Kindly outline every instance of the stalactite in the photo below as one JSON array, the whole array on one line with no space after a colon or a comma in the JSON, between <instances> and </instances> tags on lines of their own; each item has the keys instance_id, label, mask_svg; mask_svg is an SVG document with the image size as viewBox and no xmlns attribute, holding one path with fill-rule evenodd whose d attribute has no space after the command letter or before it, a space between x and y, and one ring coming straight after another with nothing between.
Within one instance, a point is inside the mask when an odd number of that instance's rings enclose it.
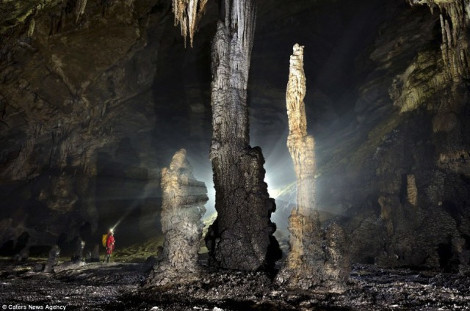
<instances>
[{"instance_id":1,"label":"stalactite","mask_svg":"<svg viewBox=\"0 0 470 311\"><path fill-rule=\"evenodd\" d=\"M431 9L438 8L440 11L440 21L442 36L442 42L441 46L442 56L448 72L452 79L457 82L466 79L470 79L470 69L468 63L468 49L470 42L469 36L470 18L469 12L470 0L409 0L410 5L428 5Z\"/></svg>"},{"instance_id":2,"label":"stalactite","mask_svg":"<svg viewBox=\"0 0 470 311\"><path fill-rule=\"evenodd\" d=\"M77 24L80 18L84 13L86 8L87 2L87 0L77 0L75 10L75 17L76 17L75 21Z\"/></svg>"},{"instance_id":3,"label":"stalactite","mask_svg":"<svg viewBox=\"0 0 470 311\"><path fill-rule=\"evenodd\" d=\"M194 35L196 31L198 23L204 12L208 0L173 0L173 10L175 17L175 26L180 24L181 28L181 34L183 35L185 42L185 46L188 35L189 35L191 48L193 45Z\"/></svg>"},{"instance_id":4,"label":"stalactite","mask_svg":"<svg viewBox=\"0 0 470 311\"><path fill-rule=\"evenodd\" d=\"M32 38L31 37L33 36L35 29L35 20L36 19L32 18L29 25L28 30L28 37Z\"/></svg>"}]
</instances>

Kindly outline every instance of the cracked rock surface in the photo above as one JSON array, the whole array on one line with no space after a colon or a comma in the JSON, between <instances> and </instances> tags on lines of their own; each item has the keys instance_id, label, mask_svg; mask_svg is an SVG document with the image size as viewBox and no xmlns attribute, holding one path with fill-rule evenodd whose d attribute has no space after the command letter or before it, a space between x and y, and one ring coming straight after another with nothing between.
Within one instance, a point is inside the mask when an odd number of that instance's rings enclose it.
<instances>
[{"instance_id":1,"label":"cracked rock surface","mask_svg":"<svg viewBox=\"0 0 470 311\"><path fill-rule=\"evenodd\" d=\"M436 310L467 310L470 303L470 278L461 275L426 271L416 271L408 269L383 269L369 265L354 265L346 291L342 294L308 291L291 291L272 283L272 276L259 272L238 272L205 270L197 281L160 288L141 287L151 267L144 264L102 263L88 264L72 269L65 269L58 273L36 273L31 270L33 262L19 265L1 260L0 265L0 303L10 305L66 305L68 310L162 310L173 311L206 310L210 311L217 310L233 311L238 310Z\"/></svg>"}]
</instances>

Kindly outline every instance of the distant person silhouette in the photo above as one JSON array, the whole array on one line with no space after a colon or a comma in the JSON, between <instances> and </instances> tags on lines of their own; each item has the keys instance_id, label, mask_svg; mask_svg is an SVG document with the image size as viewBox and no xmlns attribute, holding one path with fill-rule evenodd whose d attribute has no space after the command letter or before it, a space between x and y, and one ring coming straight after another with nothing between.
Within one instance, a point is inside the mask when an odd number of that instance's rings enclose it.
<instances>
[{"instance_id":1,"label":"distant person silhouette","mask_svg":"<svg viewBox=\"0 0 470 311\"><path fill-rule=\"evenodd\" d=\"M110 229L107 236L106 245L106 257L105 262L109 264L110 258L115 247L115 241L114 234L112 229Z\"/></svg>"}]
</instances>

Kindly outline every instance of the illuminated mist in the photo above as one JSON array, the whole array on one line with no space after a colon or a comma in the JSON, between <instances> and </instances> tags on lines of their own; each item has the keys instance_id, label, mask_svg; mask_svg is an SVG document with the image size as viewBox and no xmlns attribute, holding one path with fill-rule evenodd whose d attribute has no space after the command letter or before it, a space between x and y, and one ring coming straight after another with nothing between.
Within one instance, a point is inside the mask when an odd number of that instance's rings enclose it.
<instances>
[{"instance_id":1,"label":"illuminated mist","mask_svg":"<svg viewBox=\"0 0 470 311\"><path fill-rule=\"evenodd\" d=\"M357 97L356 80L362 79L353 67L364 47L369 45L374 35L364 30L375 29L377 21L367 18L383 9L381 3L373 1L373 5L355 5L355 12L345 16L343 25L332 24L330 18L320 16L314 21L297 18L299 31L297 37L285 36L281 30L259 27L256 31L249 80L248 101L250 120L250 146L261 146L265 160L265 181L268 185L268 193L276 200L276 212L271 215L279 230L287 229L287 220L292 208L296 203L295 171L286 144L288 129L285 107L285 91L288 74L288 60L294 40L313 48L305 55L305 71L310 81L305 98L305 102L309 133L316 138L316 153L319 176L318 185L319 210L334 215L341 214L346 207L327 203L323 199L332 197L330 184L324 182L324 178L331 178L337 193L341 191L341 176L322 176L322 171L333 161L341 160L341 155L336 151L354 147L357 139L358 122L353 111ZM212 217L215 212L215 196L212 169L209 159L209 148L211 139L210 74L210 52L201 56L201 50L196 46L186 50L181 43L171 54L162 55L161 64L179 64L175 66L163 66L153 86L156 119L154 132L149 132L148 140L152 143L143 144L136 149L153 151L158 158L157 162L163 167L170 160L173 153L180 148L185 148L196 179L205 182L209 197L204 218ZM158 233L160 227L158 210L161 203L160 180L154 180L150 185L137 183L134 198L124 197L117 191L110 191L107 205L115 205L108 215L101 215L101 227L116 226L118 239L121 232L132 239L141 222L147 222L145 236L150 237ZM260 9L259 24L264 24L265 11ZM114 186L115 180L103 188L119 188ZM201 46L210 46L210 42L200 42ZM356 33L368 33L358 38ZM151 164L142 164L151 170ZM146 200L145 207L139 206ZM307 33L302 29L311 29Z\"/></svg>"}]
</instances>

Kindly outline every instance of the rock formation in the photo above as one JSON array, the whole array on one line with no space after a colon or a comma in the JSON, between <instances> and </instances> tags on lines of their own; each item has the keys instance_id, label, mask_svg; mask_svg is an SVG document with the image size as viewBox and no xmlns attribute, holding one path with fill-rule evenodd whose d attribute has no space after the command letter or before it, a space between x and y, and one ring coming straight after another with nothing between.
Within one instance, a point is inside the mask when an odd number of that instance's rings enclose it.
<instances>
[{"instance_id":1,"label":"rock formation","mask_svg":"<svg viewBox=\"0 0 470 311\"><path fill-rule=\"evenodd\" d=\"M284 269L279 273L278 280L282 283L287 282L288 286L306 289L311 288L322 288L332 291L342 291L350 270L348 258L345 254L345 240L344 233L340 226L336 224L331 225L325 235L321 229L319 215L315 200L315 177L316 169L314 145L314 138L307 134L307 125L304 98L306 91L306 80L303 65L303 46L295 44L293 48L293 54L290 58L289 80L287 85L286 100L289 125L289 134L287 140L287 145L293 161L297 179L297 203L289 219L290 244L291 248Z\"/></svg>"},{"instance_id":2,"label":"rock formation","mask_svg":"<svg viewBox=\"0 0 470 311\"><path fill-rule=\"evenodd\" d=\"M180 24L181 28L181 34L183 35L186 45L186 39L189 34L191 48L193 46L194 34L195 34L198 23L204 12L204 10L208 0L173 0L173 10L175 17L175 25Z\"/></svg>"},{"instance_id":3,"label":"rock formation","mask_svg":"<svg viewBox=\"0 0 470 311\"><path fill-rule=\"evenodd\" d=\"M408 174L407 177L407 199L409 203L413 206L416 206L418 202L417 203L418 197L418 191L417 189L415 176L412 174Z\"/></svg>"},{"instance_id":4,"label":"rock formation","mask_svg":"<svg viewBox=\"0 0 470 311\"><path fill-rule=\"evenodd\" d=\"M286 97L287 111L289 126L289 134L287 140L287 145L293 161L297 179L297 205L296 210L303 215L307 216L311 215L318 220L318 212L315 206L315 177L316 167L313 137L307 134L307 125L304 98L306 93L306 80L303 65L303 46L295 44L293 48L293 54L290 58L289 80L287 86Z\"/></svg>"},{"instance_id":5,"label":"rock formation","mask_svg":"<svg viewBox=\"0 0 470 311\"><path fill-rule=\"evenodd\" d=\"M137 2L133 1L42 1L0 2L0 143L2 151L0 157L1 200L0 231L8 234L0 234L0 249L7 243L15 243L23 233L30 233L32 245L54 245L62 237L64 242L70 244L76 235L87 241L85 252L91 251L102 226L119 218L117 210L134 205L139 210L154 205L150 198L158 197L155 192L139 193L149 184L148 179L159 183L159 176L152 176L150 167L155 168L155 152L135 154L134 159L123 158L140 143L147 150L153 149L147 139L155 117L152 113L132 111L130 102L148 102L137 95L151 93L150 88L155 74L156 44L147 38L147 30L168 18L171 27L170 13L162 7L150 12L156 1ZM132 144L122 153L118 145L131 136ZM145 232L156 231L153 224L137 229ZM105 3L110 12L109 16L101 16ZM62 249L62 256L74 255L67 249ZM158 41L159 32L155 32L151 39ZM136 20L142 19L148 21L141 24ZM122 122L121 117L130 123Z\"/></svg>"},{"instance_id":6,"label":"rock formation","mask_svg":"<svg viewBox=\"0 0 470 311\"><path fill-rule=\"evenodd\" d=\"M411 5L428 5L433 13L434 9L440 10L440 22L442 38L441 48L442 58L452 79L456 82L470 77L468 52L470 40L468 32L468 28L470 24L470 1L466 0L409 0Z\"/></svg>"},{"instance_id":7,"label":"rock formation","mask_svg":"<svg viewBox=\"0 0 470 311\"><path fill-rule=\"evenodd\" d=\"M356 141L341 165L337 158L330 162L339 168L328 172L330 176L337 175L327 187L341 188L341 203L351 206L346 214L349 218L346 228L351 244L352 260L387 266L413 266L439 268L448 271L464 271L467 264L465 255L468 250L470 211L468 207L468 172L469 128L466 120L469 116L468 99L468 82L465 76L465 63L453 56L445 60L446 55L456 55L467 48L466 37L468 33L467 17L460 8L467 5L468 1L411 1L415 4L428 4L435 10L433 15L424 7L416 5L395 15L383 28L384 32L378 36L368 57L375 69L370 73L360 90L355 108L360 127L370 128L366 139ZM448 45L439 30L446 29L446 19L452 38L454 30L458 40ZM329 205L334 205L331 194L327 199ZM407 27L395 28L395 24L403 24ZM384 86L390 91L383 95ZM457 17L456 23L448 22Z\"/></svg>"},{"instance_id":8,"label":"rock formation","mask_svg":"<svg viewBox=\"0 0 470 311\"><path fill-rule=\"evenodd\" d=\"M49 273L50 273L54 272L54 268L58 263L60 252L60 248L56 245L55 245L50 249L48 258L47 263L46 263L44 268L44 272Z\"/></svg>"},{"instance_id":9,"label":"rock formation","mask_svg":"<svg viewBox=\"0 0 470 311\"><path fill-rule=\"evenodd\" d=\"M306 288L317 285L321 282L324 259L321 230L318 211L315 207L315 166L314 141L312 136L307 135L307 126L304 99L306 92L306 80L303 67L303 46L295 44L293 48L293 54L290 58L289 80L287 85L286 100L289 125L289 135L287 139L287 145L293 161L297 179L297 203L289 219L290 245L290 251L287 258L286 266L279 276L279 280L283 281L287 280L290 285Z\"/></svg>"},{"instance_id":10,"label":"rock formation","mask_svg":"<svg viewBox=\"0 0 470 311\"><path fill-rule=\"evenodd\" d=\"M84 241L77 237L74 242L73 249L73 253L71 259L72 262L74 263L78 263L84 261L84 248L86 244Z\"/></svg>"},{"instance_id":11,"label":"rock formation","mask_svg":"<svg viewBox=\"0 0 470 311\"><path fill-rule=\"evenodd\" d=\"M212 73L213 77L211 97L213 134L210 155L213 169L218 217L209 230L206 240L210 255L210 263L224 268L246 270L255 270L263 266L272 266L279 256L279 249L274 237L275 226L270 220L270 215L275 209L274 199L270 199L264 179L264 159L260 147L250 148L249 143L249 125L247 101L247 87L255 25L256 9L255 0L229 1L220 1L220 14L212 49ZM176 20L180 22L183 35L190 33L191 43L197 20L197 11L202 11L207 1L189 1L173 1L173 9Z\"/></svg>"},{"instance_id":12,"label":"rock formation","mask_svg":"<svg viewBox=\"0 0 470 311\"><path fill-rule=\"evenodd\" d=\"M186 150L180 149L173 157L169 168L162 169L162 179L161 183L163 195L163 201L161 217L162 230L165 238L161 260L155 267L149 282L153 285L162 285L191 279L197 276L199 270L198 265L198 253L202 239L202 234L203 224L201 219L204 214L205 210L204 206L207 201L207 190L204 183L196 180L192 173L192 169L186 158Z\"/></svg>"},{"instance_id":13,"label":"rock formation","mask_svg":"<svg viewBox=\"0 0 470 311\"><path fill-rule=\"evenodd\" d=\"M211 258L211 263L224 268L246 270L255 270L265 265L270 265L275 262L278 245L273 236L276 227L270 220L270 215L275 209L274 200L269 198L265 181L264 159L260 147L250 148L249 143L249 134L247 98L247 89L250 60L254 34L256 10L254 0L243 0L241 1L222 1L221 14L212 48L212 118L213 134L210 155L213 169L218 217L210 229L206 239Z\"/></svg>"}]
</instances>

